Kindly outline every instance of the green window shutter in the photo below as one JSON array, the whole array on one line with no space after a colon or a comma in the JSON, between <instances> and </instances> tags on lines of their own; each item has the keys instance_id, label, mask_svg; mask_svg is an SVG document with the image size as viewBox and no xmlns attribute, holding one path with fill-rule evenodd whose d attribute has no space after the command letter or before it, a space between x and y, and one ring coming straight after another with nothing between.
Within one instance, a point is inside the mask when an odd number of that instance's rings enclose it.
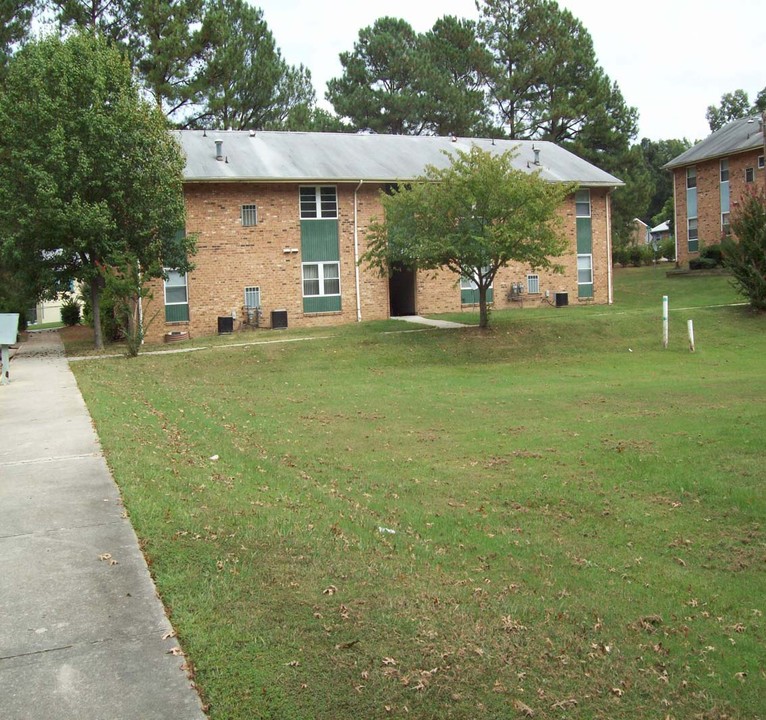
<instances>
[{"instance_id":1,"label":"green window shutter","mask_svg":"<svg viewBox=\"0 0 766 720\"><path fill-rule=\"evenodd\" d=\"M577 254L590 254L592 251L592 222L590 217L578 217L576 220L577 244Z\"/></svg>"},{"instance_id":2,"label":"green window shutter","mask_svg":"<svg viewBox=\"0 0 766 720\"><path fill-rule=\"evenodd\" d=\"M480 300L479 295L479 291L476 287L472 289L461 289L461 304L467 305L472 304L479 304ZM487 303L493 303L493 288L489 288L487 291Z\"/></svg>"},{"instance_id":3,"label":"green window shutter","mask_svg":"<svg viewBox=\"0 0 766 720\"><path fill-rule=\"evenodd\" d=\"M593 298L593 283L587 284L578 284L578 298Z\"/></svg>"},{"instance_id":4,"label":"green window shutter","mask_svg":"<svg viewBox=\"0 0 766 720\"><path fill-rule=\"evenodd\" d=\"M339 245L338 220L301 220L301 240L302 262L339 261Z\"/></svg>"},{"instance_id":5,"label":"green window shutter","mask_svg":"<svg viewBox=\"0 0 766 720\"><path fill-rule=\"evenodd\" d=\"M189 306L187 302L186 304L181 304L165 305L165 322L189 322Z\"/></svg>"},{"instance_id":6,"label":"green window shutter","mask_svg":"<svg viewBox=\"0 0 766 720\"><path fill-rule=\"evenodd\" d=\"M341 310L341 296L313 296L303 298L303 308L305 313L338 312Z\"/></svg>"}]
</instances>

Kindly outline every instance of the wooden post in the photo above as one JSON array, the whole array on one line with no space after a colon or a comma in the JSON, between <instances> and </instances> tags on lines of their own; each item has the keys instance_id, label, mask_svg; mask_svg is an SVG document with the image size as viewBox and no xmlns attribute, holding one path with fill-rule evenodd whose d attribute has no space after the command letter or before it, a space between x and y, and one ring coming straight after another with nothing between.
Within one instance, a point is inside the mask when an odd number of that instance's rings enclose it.
<instances>
[{"instance_id":1,"label":"wooden post","mask_svg":"<svg viewBox=\"0 0 766 720\"><path fill-rule=\"evenodd\" d=\"M663 298L663 346L666 350L668 348L669 340L668 313L668 297L666 294Z\"/></svg>"},{"instance_id":2,"label":"wooden post","mask_svg":"<svg viewBox=\"0 0 766 720\"><path fill-rule=\"evenodd\" d=\"M695 345L693 325L693 322L690 318L687 323L688 331L689 342L689 346L690 352L695 352Z\"/></svg>"}]
</instances>

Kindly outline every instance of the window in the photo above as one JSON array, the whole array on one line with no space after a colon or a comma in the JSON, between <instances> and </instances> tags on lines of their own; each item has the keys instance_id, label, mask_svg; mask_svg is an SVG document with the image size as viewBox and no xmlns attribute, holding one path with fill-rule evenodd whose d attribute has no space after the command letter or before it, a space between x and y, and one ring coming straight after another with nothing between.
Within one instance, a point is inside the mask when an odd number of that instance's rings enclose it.
<instances>
[{"instance_id":1,"label":"window","mask_svg":"<svg viewBox=\"0 0 766 720\"><path fill-rule=\"evenodd\" d=\"M758 169L764 169L765 161L765 156L763 155L759 155L757 161L757 165Z\"/></svg>"},{"instance_id":2,"label":"window","mask_svg":"<svg viewBox=\"0 0 766 720\"><path fill-rule=\"evenodd\" d=\"M691 167L686 169L686 183L687 189L696 188L697 181L696 178L696 167Z\"/></svg>"},{"instance_id":3,"label":"window","mask_svg":"<svg viewBox=\"0 0 766 720\"><path fill-rule=\"evenodd\" d=\"M745 179L747 183L752 183L754 180L754 168L750 167L745 169Z\"/></svg>"},{"instance_id":4,"label":"window","mask_svg":"<svg viewBox=\"0 0 766 720\"><path fill-rule=\"evenodd\" d=\"M335 219L338 217L337 208L337 199L336 188L333 186L300 186L300 219Z\"/></svg>"},{"instance_id":5,"label":"window","mask_svg":"<svg viewBox=\"0 0 766 720\"><path fill-rule=\"evenodd\" d=\"M728 159L722 159L720 162L720 183L729 182L729 163Z\"/></svg>"},{"instance_id":6,"label":"window","mask_svg":"<svg viewBox=\"0 0 766 720\"><path fill-rule=\"evenodd\" d=\"M575 199L576 213L576 217L591 217L591 212L590 189L582 189L576 191Z\"/></svg>"},{"instance_id":7,"label":"window","mask_svg":"<svg viewBox=\"0 0 766 720\"><path fill-rule=\"evenodd\" d=\"M465 276L461 276L460 281L461 304L465 305L470 304L479 304L479 293L477 280L475 275L470 277ZM488 303L493 302L493 283L487 288L486 299ZM489 266L481 267L481 274L484 275L489 272Z\"/></svg>"},{"instance_id":8,"label":"window","mask_svg":"<svg viewBox=\"0 0 766 720\"><path fill-rule=\"evenodd\" d=\"M252 286L244 288L244 304L246 308L258 308L261 306L260 293L260 288L256 286Z\"/></svg>"},{"instance_id":9,"label":"window","mask_svg":"<svg viewBox=\"0 0 766 720\"><path fill-rule=\"evenodd\" d=\"M253 226L257 225L257 206L252 204L241 205L241 220L242 226Z\"/></svg>"},{"instance_id":10,"label":"window","mask_svg":"<svg viewBox=\"0 0 766 720\"><path fill-rule=\"evenodd\" d=\"M303 293L304 297L328 296L340 296L339 262L320 262L318 263L304 263L302 267L303 269Z\"/></svg>"},{"instance_id":11,"label":"window","mask_svg":"<svg viewBox=\"0 0 766 720\"><path fill-rule=\"evenodd\" d=\"M688 218L687 222L688 242L688 250L691 252L697 252L699 247L698 236L698 226L697 217Z\"/></svg>"},{"instance_id":12,"label":"window","mask_svg":"<svg viewBox=\"0 0 766 720\"><path fill-rule=\"evenodd\" d=\"M721 227L722 231L726 236L730 235L730 212L725 212L721 214Z\"/></svg>"},{"instance_id":13,"label":"window","mask_svg":"<svg viewBox=\"0 0 766 720\"><path fill-rule=\"evenodd\" d=\"M527 277L527 292L530 294L540 294L539 283L539 275L535 274L528 274Z\"/></svg>"},{"instance_id":14,"label":"window","mask_svg":"<svg viewBox=\"0 0 766 720\"><path fill-rule=\"evenodd\" d=\"M189 320L188 291L186 273L182 274L174 270L165 269L166 277L164 284L165 314L166 318L166 322L184 322Z\"/></svg>"},{"instance_id":15,"label":"window","mask_svg":"<svg viewBox=\"0 0 766 720\"><path fill-rule=\"evenodd\" d=\"M578 285L583 285L592 284L593 280L592 265L592 255L577 255Z\"/></svg>"}]
</instances>

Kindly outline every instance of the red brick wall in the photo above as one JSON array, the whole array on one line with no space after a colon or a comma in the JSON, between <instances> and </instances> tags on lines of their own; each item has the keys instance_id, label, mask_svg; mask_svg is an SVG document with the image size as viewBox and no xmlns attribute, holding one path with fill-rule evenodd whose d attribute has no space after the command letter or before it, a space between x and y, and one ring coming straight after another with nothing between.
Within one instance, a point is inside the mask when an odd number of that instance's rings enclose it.
<instances>
[{"instance_id":1,"label":"red brick wall","mask_svg":"<svg viewBox=\"0 0 766 720\"><path fill-rule=\"evenodd\" d=\"M153 283L153 300L145 302L144 315L148 322L147 340L160 341L167 332L188 330L193 337L217 333L217 317L236 313L235 330L245 320L243 308L245 286L260 286L264 324L268 327L271 310L286 309L289 327L306 327L338 324L357 321L354 251L354 192L358 184L337 184L342 305L340 313L304 314L301 287L301 241L297 184L191 183L186 185L187 233L198 235L194 267L187 278L191 317L188 323L164 323L163 281ZM521 304L507 298L512 282L526 283L528 268L514 266L500 270L495 282L495 308L534 306L553 302L553 292L568 291L571 304L577 302L575 203L571 196L561 210L563 228L572 252L557 260L565 269L564 275L540 272L540 295L524 296ZM461 310L459 280L449 272L429 273L421 271L417 277L417 312L426 314ZM608 302L608 262L606 216L607 190L591 190L593 241L594 303ZM359 269L361 320L383 319L389 316L388 280L362 265ZM365 253L367 228L372 220L383 216L378 186L363 185L357 190L358 232L358 255ZM250 228L241 226L240 208L244 204L256 204L259 224ZM546 289L551 297L545 300Z\"/></svg>"},{"instance_id":2,"label":"red brick wall","mask_svg":"<svg viewBox=\"0 0 766 720\"><path fill-rule=\"evenodd\" d=\"M720 157L696 164L697 186L697 209L699 249L721 242ZM754 180L753 187L763 188L766 183L763 169L757 169L757 157L764 154L762 148L729 157L729 175L730 213L732 217L736 212L739 200L749 184L745 182L745 170L749 167L754 168ZM688 238L686 190L686 167L674 169L676 213L677 262L681 266L688 266L689 260L699 256L699 252L688 252Z\"/></svg>"}]
</instances>

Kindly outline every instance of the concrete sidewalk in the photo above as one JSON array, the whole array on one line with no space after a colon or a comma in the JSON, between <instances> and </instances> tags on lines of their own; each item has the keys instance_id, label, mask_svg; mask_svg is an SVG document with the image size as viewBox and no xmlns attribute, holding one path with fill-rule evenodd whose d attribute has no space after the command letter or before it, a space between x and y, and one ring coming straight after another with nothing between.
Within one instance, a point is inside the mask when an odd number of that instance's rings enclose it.
<instances>
[{"instance_id":1,"label":"concrete sidewalk","mask_svg":"<svg viewBox=\"0 0 766 720\"><path fill-rule=\"evenodd\" d=\"M88 413L67 362L56 331L32 333L10 364L10 385L0 387L0 562L4 571L0 586L0 716L5 720L205 720L197 695L181 666L185 659L170 652L178 642L164 638L171 630L129 521L124 518L119 494L104 459Z\"/></svg>"},{"instance_id":2,"label":"concrete sidewalk","mask_svg":"<svg viewBox=\"0 0 766 720\"><path fill-rule=\"evenodd\" d=\"M410 315L408 316L398 316L392 319L400 320L415 324L424 325L444 329L456 329L470 326L464 324L450 321L424 318L424 317L417 315Z\"/></svg>"}]
</instances>

